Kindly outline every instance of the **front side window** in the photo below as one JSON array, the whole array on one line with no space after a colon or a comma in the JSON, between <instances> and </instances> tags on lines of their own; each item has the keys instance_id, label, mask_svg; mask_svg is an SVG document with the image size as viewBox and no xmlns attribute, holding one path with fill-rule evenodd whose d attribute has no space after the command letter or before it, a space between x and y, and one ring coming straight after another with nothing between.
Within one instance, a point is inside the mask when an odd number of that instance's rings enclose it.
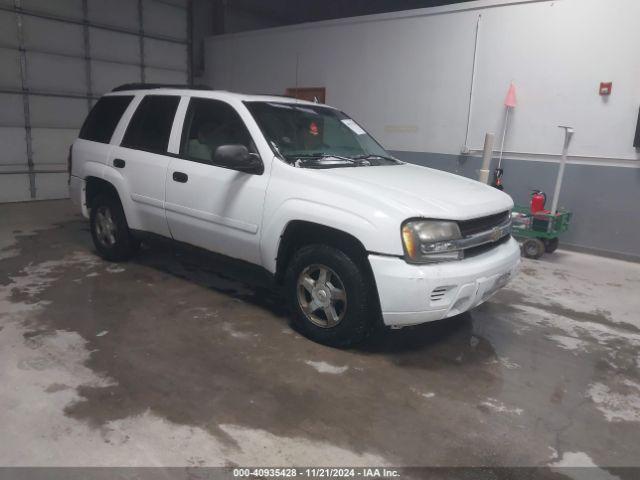
<instances>
[{"instance_id":1,"label":"front side window","mask_svg":"<svg viewBox=\"0 0 640 480\"><path fill-rule=\"evenodd\" d=\"M166 153L176 110L181 97L174 96L148 95L140 103L130 122L122 142L122 146L129 148L155 153Z\"/></svg>"},{"instance_id":2,"label":"front side window","mask_svg":"<svg viewBox=\"0 0 640 480\"><path fill-rule=\"evenodd\" d=\"M311 168L329 168L347 166L365 166L399 164L377 142L354 121L338 110L321 106L301 104L270 102L246 102L247 107L254 117L268 141L276 153L295 166Z\"/></svg>"},{"instance_id":3,"label":"front side window","mask_svg":"<svg viewBox=\"0 0 640 480\"><path fill-rule=\"evenodd\" d=\"M216 100L199 98L191 98L184 126L182 148L182 155L189 159L208 163L212 163L216 149L223 145L243 145L252 153L257 153L256 148L244 123L233 107L224 102Z\"/></svg>"},{"instance_id":4,"label":"front side window","mask_svg":"<svg viewBox=\"0 0 640 480\"><path fill-rule=\"evenodd\" d=\"M79 138L102 143L109 143L114 132L124 112L134 97L130 96L116 95L118 96L107 96L100 98L91 110L80 131Z\"/></svg>"}]
</instances>

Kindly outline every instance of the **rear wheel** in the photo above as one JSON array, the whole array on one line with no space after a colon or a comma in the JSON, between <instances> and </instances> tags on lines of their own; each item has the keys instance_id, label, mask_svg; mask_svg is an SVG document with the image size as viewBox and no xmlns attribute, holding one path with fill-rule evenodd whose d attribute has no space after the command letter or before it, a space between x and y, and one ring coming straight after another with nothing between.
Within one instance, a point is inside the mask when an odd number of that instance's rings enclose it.
<instances>
[{"instance_id":1,"label":"rear wheel","mask_svg":"<svg viewBox=\"0 0 640 480\"><path fill-rule=\"evenodd\" d=\"M552 253L557 249L559 244L559 240L557 236L556 238L548 239L545 242L545 251L548 253Z\"/></svg>"},{"instance_id":2,"label":"rear wheel","mask_svg":"<svg viewBox=\"0 0 640 480\"><path fill-rule=\"evenodd\" d=\"M103 258L110 261L122 261L128 259L137 251L139 244L133 237L130 232L122 206L119 200L112 195L107 194L103 195L99 195L92 203L90 218L91 231L94 244L99 255Z\"/></svg>"},{"instance_id":3,"label":"rear wheel","mask_svg":"<svg viewBox=\"0 0 640 480\"><path fill-rule=\"evenodd\" d=\"M326 245L309 245L302 248L295 253L287 269L285 287L296 326L310 339L328 345L344 347L362 341L369 331L370 321L370 283L364 269L342 251Z\"/></svg>"},{"instance_id":4,"label":"rear wheel","mask_svg":"<svg viewBox=\"0 0 640 480\"><path fill-rule=\"evenodd\" d=\"M535 238L528 238L523 242L522 246L522 250L525 257L534 259L538 259L544 254L545 250L545 246L543 242L539 239Z\"/></svg>"}]
</instances>

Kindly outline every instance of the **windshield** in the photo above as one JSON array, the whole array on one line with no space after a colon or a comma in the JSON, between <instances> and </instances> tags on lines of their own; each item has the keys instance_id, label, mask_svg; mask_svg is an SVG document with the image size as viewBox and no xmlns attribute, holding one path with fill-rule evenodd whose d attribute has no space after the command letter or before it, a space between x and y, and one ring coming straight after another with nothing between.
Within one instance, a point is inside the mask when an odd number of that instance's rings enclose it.
<instances>
[{"instance_id":1,"label":"windshield","mask_svg":"<svg viewBox=\"0 0 640 480\"><path fill-rule=\"evenodd\" d=\"M295 166L311 168L330 168L352 166L368 166L397 164L401 162L393 158L368 134L354 121L338 110L321 106L272 102L245 102L246 106L252 114L272 148L287 161Z\"/></svg>"}]
</instances>

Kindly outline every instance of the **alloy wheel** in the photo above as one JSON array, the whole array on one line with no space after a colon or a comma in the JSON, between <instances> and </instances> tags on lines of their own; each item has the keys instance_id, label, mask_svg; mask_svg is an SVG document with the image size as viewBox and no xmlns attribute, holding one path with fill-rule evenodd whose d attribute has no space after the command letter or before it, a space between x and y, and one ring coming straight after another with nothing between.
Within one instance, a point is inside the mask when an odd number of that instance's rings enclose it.
<instances>
[{"instance_id":1,"label":"alloy wheel","mask_svg":"<svg viewBox=\"0 0 640 480\"><path fill-rule=\"evenodd\" d=\"M116 237L117 227L113 219L110 209L105 206L100 206L96 212L95 223L96 235L98 239L105 247L110 248L114 246L116 242Z\"/></svg>"},{"instance_id":2,"label":"alloy wheel","mask_svg":"<svg viewBox=\"0 0 640 480\"><path fill-rule=\"evenodd\" d=\"M325 265L315 264L306 267L299 275L297 283L297 294L299 305L307 319L316 326L323 328L332 328L341 322L346 312L347 304L347 296L343 282L335 272Z\"/></svg>"}]
</instances>

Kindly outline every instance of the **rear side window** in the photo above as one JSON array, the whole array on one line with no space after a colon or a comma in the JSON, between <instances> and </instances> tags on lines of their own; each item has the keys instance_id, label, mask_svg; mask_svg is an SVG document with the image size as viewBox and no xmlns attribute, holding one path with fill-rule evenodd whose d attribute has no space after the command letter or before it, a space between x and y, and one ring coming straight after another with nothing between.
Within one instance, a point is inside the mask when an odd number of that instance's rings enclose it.
<instances>
[{"instance_id":1,"label":"rear side window","mask_svg":"<svg viewBox=\"0 0 640 480\"><path fill-rule=\"evenodd\" d=\"M166 153L176 110L181 97L173 96L149 95L142 100L130 122L122 142L123 147L141 150L156 153Z\"/></svg>"},{"instance_id":2,"label":"rear side window","mask_svg":"<svg viewBox=\"0 0 640 480\"><path fill-rule=\"evenodd\" d=\"M79 138L102 143L109 143L117 125L124 112L134 97L132 96L107 96L100 99L91 110L86 119L79 133Z\"/></svg>"}]
</instances>

